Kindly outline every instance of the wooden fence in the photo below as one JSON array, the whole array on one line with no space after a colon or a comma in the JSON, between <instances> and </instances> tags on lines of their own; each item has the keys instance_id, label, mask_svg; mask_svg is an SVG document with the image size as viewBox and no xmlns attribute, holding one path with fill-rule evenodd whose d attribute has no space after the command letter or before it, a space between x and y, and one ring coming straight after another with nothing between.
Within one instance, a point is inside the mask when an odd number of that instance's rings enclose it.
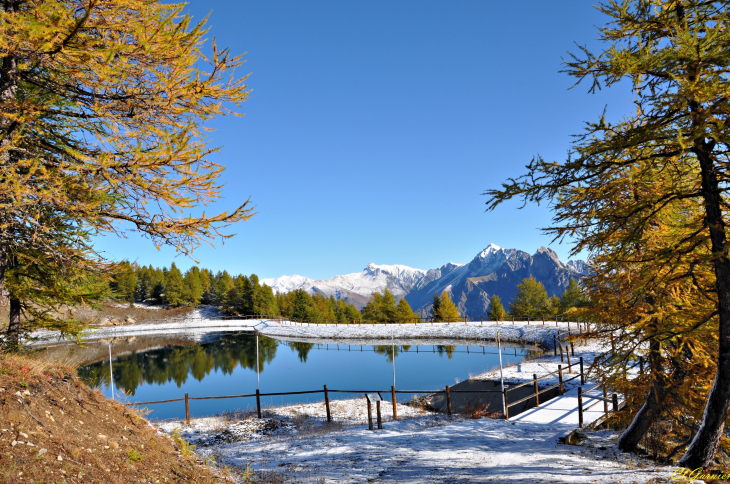
<instances>
[{"instance_id":1,"label":"wooden fence","mask_svg":"<svg viewBox=\"0 0 730 484\"><path fill-rule=\"evenodd\" d=\"M370 394L391 393L392 397L392 402L396 402L396 394L445 394L447 414L452 416L451 393L495 393L502 394L505 404L504 419L510 418L508 408L535 397L536 406L539 406L539 395L549 390L559 387L561 396L563 392L563 384L576 378L580 377L583 383L583 360L581 356L580 361L566 367L570 371L571 366L580 365L580 373L574 377L564 380L562 367L560 364L558 371L546 374L540 377L533 375L533 381L528 382L500 390L454 390L448 385L442 390L396 390L394 385L390 390L352 390L330 389L325 384L321 390L314 390L290 392L261 393L258 388L255 393L247 394L219 396L191 397L186 392L183 398L145 402L128 403L128 405L137 406L178 402L185 401L186 424L190 425L190 401L195 400L226 399L233 398L256 398L257 418L262 417L261 397L312 394L324 394L324 403L328 422L332 420L329 396L332 393ZM530 384L534 384L534 393L529 396L514 402L508 402L508 396L509 392ZM557 373L559 377L559 384L540 391L536 382L541 379L546 378ZM397 421L397 406L393 404L393 419Z\"/></svg>"},{"instance_id":2,"label":"wooden fence","mask_svg":"<svg viewBox=\"0 0 730 484\"><path fill-rule=\"evenodd\" d=\"M229 321L238 320L256 320L261 319L277 321L278 323L288 325L298 325L311 324L315 325L328 324L356 324L425 324L444 323L448 324L455 323L474 324L478 323L482 326L485 321L497 325L512 322L513 324L517 322L513 316L510 320L503 320L495 321L487 319L483 316L470 318L466 316L457 320L437 321L433 317L405 319L399 320L392 322L381 320L373 320L353 319L352 321L342 322L333 319L299 320L272 315L228 315L224 316L207 317L199 319ZM566 320L561 320L556 316L554 320L550 319L533 319L527 318L527 324L540 324L544 325L554 322L557 327L559 323L567 323L568 329L572 323L581 332L587 332L589 328L589 324L585 322ZM184 317L170 318L152 319L140 321L140 324L156 322L194 321L194 318Z\"/></svg>"}]
</instances>

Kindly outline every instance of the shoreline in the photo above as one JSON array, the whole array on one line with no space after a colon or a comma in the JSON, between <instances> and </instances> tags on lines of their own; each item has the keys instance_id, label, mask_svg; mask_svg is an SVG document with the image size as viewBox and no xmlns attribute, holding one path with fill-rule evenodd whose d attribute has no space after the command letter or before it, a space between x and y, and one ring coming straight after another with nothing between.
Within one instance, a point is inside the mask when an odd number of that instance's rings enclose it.
<instances>
[{"instance_id":1,"label":"shoreline","mask_svg":"<svg viewBox=\"0 0 730 484\"><path fill-rule=\"evenodd\" d=\"M264 320L254 326L255 333L278 339L285 339L303 341L329 340L333 339L345 341L376 340L391 340L452 339L456 341L497 341L498 335L502 342L525 346L536 345L545 350L554 350L554 340L564 340L567 336L580 334L576 322L538 324L526 321L506 322L500 324L495 322L477 323L428 323L406 324L326 324L294 323L286 324L278 321Z\"/></svg>"}]
</instances>

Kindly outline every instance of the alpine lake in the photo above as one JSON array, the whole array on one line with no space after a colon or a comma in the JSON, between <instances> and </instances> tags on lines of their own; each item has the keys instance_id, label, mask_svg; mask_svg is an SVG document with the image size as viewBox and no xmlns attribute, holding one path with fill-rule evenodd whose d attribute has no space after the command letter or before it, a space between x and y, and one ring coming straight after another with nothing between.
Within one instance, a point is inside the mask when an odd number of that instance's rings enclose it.
<instances>
[{"instance_id":1,"label":"alpine lake","mask_svg":"<svg viewBox=\"0 0 730 484\"><path fill-rule=\"evenodd\" d=\"M322 389L357 390L357 393L329 393L330 400L360 397L364 391L389 391L394 382L398 390L437 390L491 370L499 369L501 355L503 367L516 364L541 353L536 347L503 346L499 352L496 342L440 340L370 340L338 342L284 341L242 332L212 332L192 337L183 335L145 336L87 341L84 345L68 344L52 345L39 352L47 358L76 364L80 376L90 387L100 389L107 397L127 402L147 402L183 398L186 392L192 397L252 394L259 388L261 393L297 392ZM241 398L194 400L190 402L191 417L205 417L230 411L256 409L256 398ZM150 404L148 418L155 420L185 418L184 402ZM322 401L323 393L261 397L262 407ZM411 400L415 394L398 393L398 401Z\"/></svg>"}]
</instances>

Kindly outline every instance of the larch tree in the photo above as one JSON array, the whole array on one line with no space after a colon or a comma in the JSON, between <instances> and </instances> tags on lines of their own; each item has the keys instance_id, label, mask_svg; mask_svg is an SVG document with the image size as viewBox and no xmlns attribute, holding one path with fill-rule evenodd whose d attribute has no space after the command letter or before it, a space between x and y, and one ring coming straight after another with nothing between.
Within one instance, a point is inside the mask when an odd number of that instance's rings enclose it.
<instances>
[{"instance_id":1,"label":"larch tree","mask_svg":"<svg viewBox=\"0 0 730 484\"><path fill-rule=\"evenodd\" d=\"M414 313L411 307L405 298L401 298L397 306L397 319L398 321L407 323L411 322L415 322L418 320L418 316Z\"/></svg>"},{"instance_id":2,"label":"larch tree","mask_svg":"<svg viewBox=\"0 0 730 484\"><path fill-rule=\"evenodd\" d=\"M727 122L730 109L730 7L727 2L691 0L629 0L602 4L597 8L609 17L599 32L606 48L595 54L586 48L566 61L566 72L580 80L590 80L591 91L626 80L632 87L636 110L617 122L609 122L604 116L586 126L585 132L575 140L570 157L565 162L548 162L537 156L527 167L527 175L506 181L500 189L488 190L490 210L509 198L521 198L527 202L551 201L555 215L549 231L558 239L567 238L574 240L573 255L585 249L597 263L597 274L588 278L588 285L608 297L606 311L593 311L603 332L617 334L630 345L649 344L649 356L654 355L653 379L659 379L668 360L675 366L687 389L696 394L703 390L682 372L698 372L689 362L715 346L712 383L706 390L706 399L699 426L679 464L689 468L705 467L714 460L730 409L730 259L727 240L730 145ZM598 277L621 273L633 276L613 283L598 283ZM618 321L614 310L622 306L628 318ZM645 424L635 420L628 432Z\"/></svg>"},{"instance_id":3,"label":"larch tree","mask_svg":"<svg viewBox=\"0 0 730 484\"><path fill-rule=\"evenodd\" d=\"M204 124L215 116L233 113L249 95L244 77L234 77L234 71L243 61L212 43L208 56L204 52L205 20L195 23L182 12L184 6L153 0L1 0L0 5L0 292L9 291L12 309L17 299L4 277L14 268L20 254L42 253L56 268L93 267L98 258L89 244L81 243L72 256L55 241L72 238L75 230L85 230L90 235L109 233L123 235L129 229L142 233L157 246L168 245L188 256L199 244L228 236L223 227L254 216L247 201L228 213L192 215L191 210L219 199L222 187L218 180L224 168L210 159L217 148L209 145ZM51 218L66 219L74 228L59 234ZM8 338L17 342L19 326L10 324Z\"/></svg>"},{"instance_id":4,"label":"larch tree","mask_svg":"<svg viewBox=\"0 0 730 484\"><path fill-rule=\"evenodd\" d=\"M462 317L459 313L458 309L454 303L451 299L447 291L443 291L443 292L440 298L440 304L439 304L437 320L441 321L452 322L457 322Z\"/></svg>"}]
</instances>

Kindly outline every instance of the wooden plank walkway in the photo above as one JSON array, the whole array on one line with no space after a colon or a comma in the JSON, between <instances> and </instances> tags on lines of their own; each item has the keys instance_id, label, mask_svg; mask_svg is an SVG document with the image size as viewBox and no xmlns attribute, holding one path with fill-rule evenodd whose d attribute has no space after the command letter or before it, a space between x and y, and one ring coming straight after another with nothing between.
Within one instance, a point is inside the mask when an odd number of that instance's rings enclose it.
<instances>
[{"instance_id":1,"label":"wooden plank walkway","mask_svg":"<svg viewBox=\"0 0 730 484\"><path fill-rule=\"evenodd\" d=\"M531 409L509 419L513 422L520 422L546 424L564 424L578 428L579 424L578 409L578 395L577 388L573 388L561 396L556 397ZM588 427L592 423L604 416L604 401L589 399L590 396L603 397L602 389L598 388L583 394L583 402L584 410L583 414L584 426ZM585 387L590 387L596 384L587 381ZM612 407L609 402L608 407L610 412ZM621 396L618 403L622 401Z\"/></svg>"}]
</instances>

